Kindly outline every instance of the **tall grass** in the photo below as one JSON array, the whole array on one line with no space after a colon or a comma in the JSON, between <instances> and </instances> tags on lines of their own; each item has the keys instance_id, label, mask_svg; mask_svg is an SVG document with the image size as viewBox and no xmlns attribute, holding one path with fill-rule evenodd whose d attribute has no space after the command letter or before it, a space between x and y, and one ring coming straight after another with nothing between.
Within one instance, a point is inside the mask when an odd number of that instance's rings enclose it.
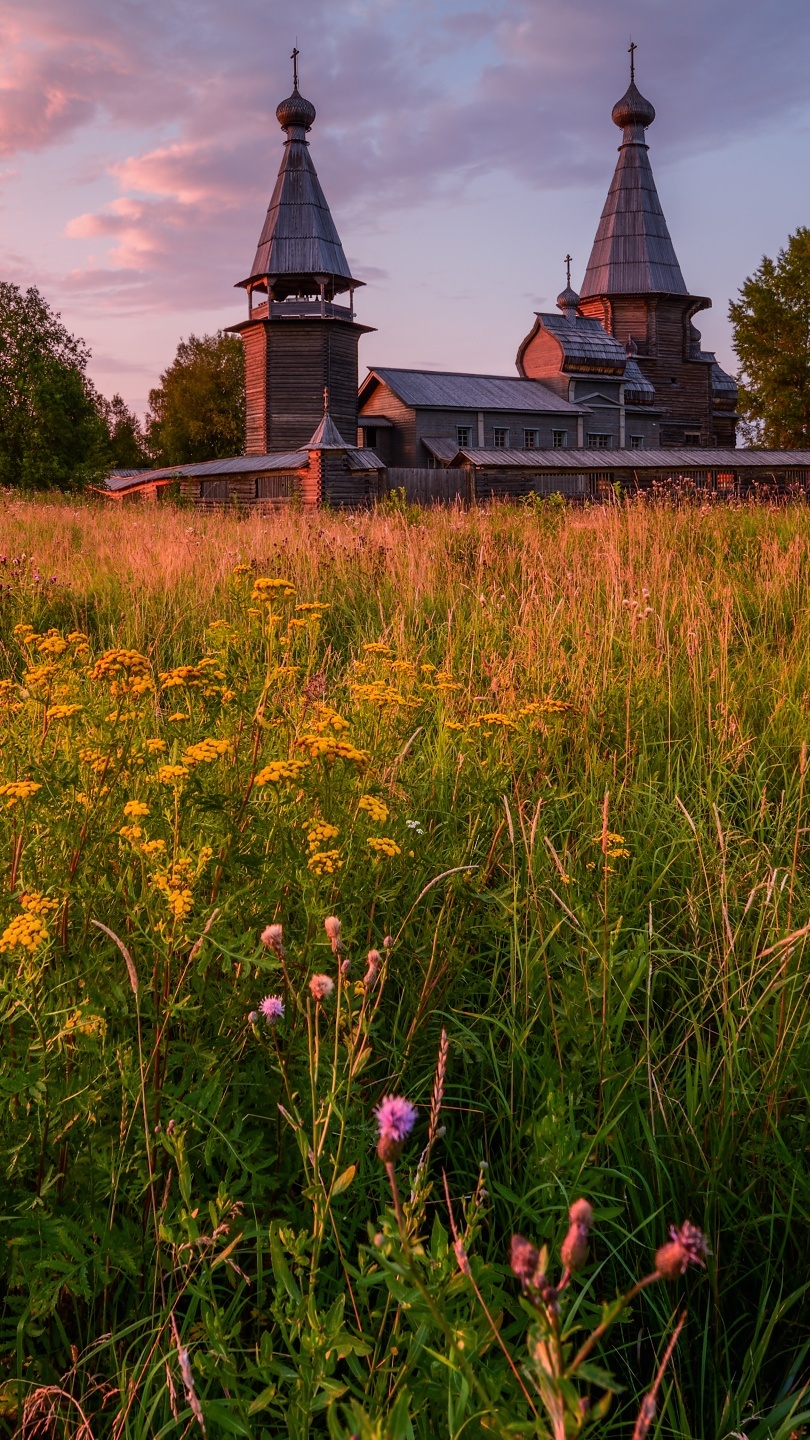
<instances>
[{"instance_id":1,"label":"tall grass","mask_svg":"<svg viewBox=\"0 0 810 1440\"><path fill-rule=\"evenodd\" d=\"M48 942L0 955L4 1295L0 1331L4 1433L135 1436L183 1434L200 1403L209 1435L454 1435L484 1422L455 1350L398 1272L383 1173L374 1155L373 1107L385 1092L405 1093L420 1106L421 1130L398 1168L413 1172L409 1216L445 1318L522 1434L529 1424L525 1396L454 1262L441 1171L466 1226L478 1282L506 1346L518 1357L527 1320L505 1261L511 1230L556 1244L577 1193L594 1203L598 1236L581 1303L584 1321L642 1270L670 1224L689 1217L710 1236L709 1280L683 1282L690 1312L670 1375L659 1431L676 1436L789 1435L807 1378L810 1184L808 1176L807 745L810 740L810 514L803 509L494 510L241 518L9 499L0 512L0 677L9 679L0 782L31 778L41 790L4 808L0 932L38 896ZM682 1295L648 1291L620 1328L615 1433L627 1433ZM344 1019L307 997L311 972L338 973L322 920L339 915L352 970L341 992ZM133 671L93 680L96 659L114 646L141 652L150 686L132 694ZM163 785L156 773L204 737L228 740L228 752ZM320 759L298 744L320 717L320 734L348 740L369 762ZM23 626L88 636L54 658L55 676L26 680L49 656ZM261 765L293 755L311 762L293 784L254 786ZM253 576L289 578L297 595L270 605L250 598ZM373 946L386 957L373 1003L361 999L364 955ZM441 1031L448 1036L441 1116L427 1129ZM284 996L286 1016L276 1029L248 1018L268 991ZM160 680L208 656L223 679ZM130 798L149 805L141 837L122 837ZM269 921L284 923L285 961L257 939ZM376 828L356 801L374 795L390 813ZM316 846L306 838L317 821L339 831ZM58 704L81 704L74 717L47 719ZM368 845L382 831L399 854ZM177 1355L188 1348L192 1390Z\"/></svg>"}]
</instances>

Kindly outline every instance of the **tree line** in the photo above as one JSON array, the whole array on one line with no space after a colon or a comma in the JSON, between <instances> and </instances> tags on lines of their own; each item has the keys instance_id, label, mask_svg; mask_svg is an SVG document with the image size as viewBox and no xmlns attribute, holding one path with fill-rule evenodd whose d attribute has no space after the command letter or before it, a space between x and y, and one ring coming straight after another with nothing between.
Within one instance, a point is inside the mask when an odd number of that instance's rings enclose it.
<instances>
[{"instance_id":1,"label":"tree line","mask_svg":"<svg viewBox=\"0 0 810 1440\"><path fill-rule=\"evenodd\" d=\"M91 354L84 341L72 335L40 292L0 282L0 487L79 489L102 479L111 469L134 469L180 464L243 453L245 432L243 347L238 337L220 333L181 340L174 359L149 394L149 410L143 423L116 393L109 400L99 392L86 372Z\"/></svg>"},{"instance_id":2,"label":"tree line","mask_svg":"<svg viewBox=\"0 0 810 1440\"><path fill-rule=\"evenodd\" d=\"M39 290L0 282L0 486L72 489L100 480L112 470L177 465L243 453L245 437L245 395L243 349L238 337L221 332L180 340L175 357L149 395L149 411L142 422L117 393L107 400L96 388L86 372L91 353L83 341L71 335ZM810 448L810 229L800 226L774 260L766 256L729 306L739 370L740 442L782 448Z\"/></svg>"}]
</instances>

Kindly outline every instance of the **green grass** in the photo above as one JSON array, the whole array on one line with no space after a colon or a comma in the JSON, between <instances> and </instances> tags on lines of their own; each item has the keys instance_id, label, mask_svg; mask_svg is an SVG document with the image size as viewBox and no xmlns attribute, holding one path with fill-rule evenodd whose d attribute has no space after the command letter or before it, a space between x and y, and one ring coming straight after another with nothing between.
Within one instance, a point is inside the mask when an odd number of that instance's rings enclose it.
<instances>
[{"instance_id":1,"label":"green grass","mask_svg":"<svg viewBox=\"0 0 810 1440\"><path fill-rule=\"evenodd\" d=\"M571 1200L584 1193L596 1208L592 1257L576 1302L584 1323L646 1269L670 1225L689 1217L710 1237L708 1272L644 1292L614 1334L609 1363L625 1387L606 1428L627 1435L680 1305L690 1311L663 1393L656 1433L681 1437L788 1436L800 1426L810 1333L804 1296L810 1281L808 922L806 746L810 738L810 513L802 509L629 509L284 515L264 520L9 500L0 514L0 574L1 784L32 779L31 797L0 796L0 932L38 905L48 939L0 954L2 1028L0 1434L179 1436L194 1423L176 1353L186 1345L209 1435L454 1436L493 1429L469 1375L480 1378L502 1423L533 1434L522 1392L449 1248L442 1171L467 1236L476 1280L508 1348L520 1362L528 1320L507 1265L512 1231L558 1246ZM374 1104L393 1091L420 1105L420 1123L398 1166L411 1231L427 1248L412 1261L438 1306L444 1330L403 1268L383 1168L375 1156ZM339 916L352 974L320 1010L307 997L312 972L338 973L322 921ZM316 733L353 745L368 761L319 757L297 741ZM250 599L254 576L289 578L297 593L270 605ZM294 781L253 785L262 766L290 756L310 761ZM247 1018L267 992L283 994L287 1013L275 1031ZM377 987L362 1001L365 952L393 936ZM95 662L114 646L140 651L145 663L99 677ZM428 1124L441 1030L450 1041L440 1115ZM229 742L220 758L183 763L190 746L207 736ZM273 920L283 923L287 973L258 935ZM322 821L339 831L316 847L336 856L313 864L307 829ZM47 631L88 636L48 653ZM388 808L384 823L357 806L364 794ZM157 777L167 763L189 770L174 783ZM368 841L383 836L400 852L379 856ZM196 677L159 677L211 659ZM146 803L148 817L124 816L128 800ZM295 604L325 604L320 620Z\"/></svg>"}]
</instances>

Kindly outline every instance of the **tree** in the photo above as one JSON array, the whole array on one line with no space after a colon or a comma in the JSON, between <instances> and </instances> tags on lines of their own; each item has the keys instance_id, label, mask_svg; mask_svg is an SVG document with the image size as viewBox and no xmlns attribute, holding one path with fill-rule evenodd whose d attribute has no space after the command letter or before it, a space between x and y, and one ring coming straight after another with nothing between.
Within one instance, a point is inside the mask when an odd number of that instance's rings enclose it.
<instances>
[{"instance_id":1,"label":"tree","mask_svg":"<svg viewBox=\"0 0 810 1440\"><path fill-rule=\"evenodd\" d=\"M70 334L36 288L25 291L9 283L0 283L0 484L37 488L73 488L104 474L106 428L98 406L98 397L85 372L90 353L83 341Z\"/></svg>"},{"instance_id":2,"label":"tree","mask_svg":"<svg viewBox=\"0 0 810 1440\"><path fill-rule=\"evenodd\" d=\"M243 454L245 439L245 393L243 347L238 337L219 332L215 335L191 336L179 343L174 361L160 377L160 387L150 391L147 439L153 458L160 464L173 465Z\"/></svg>"},{"instance_id":3,"label":"tree","mask_svg":"<svg viewBox=\"0 0 810 1440\"><path fill-rule=\"evenodd\" d=\"M738 300L730 303L729 315L734 328L734 345L742 367L739 401L744 430L755 442L778 448L810 448L810 229L801 226L789 239L786 248L779 251L776 261L764 256L758 269L741 287Z\"/></svg>"},{"instance_id":4,"label":"tree","mask_svg":"<svg viewBox=\"0 0 810 1440\"><path fill-rule=\"evenodd\" d=\"M132 469L147 467L150 463L142 427L137 417L127 406L120 394L115 393L110 401L99 395L98 400L99 411L105 424L108 437L106 449L111 468Z\"/></svg>"}]
</instances>

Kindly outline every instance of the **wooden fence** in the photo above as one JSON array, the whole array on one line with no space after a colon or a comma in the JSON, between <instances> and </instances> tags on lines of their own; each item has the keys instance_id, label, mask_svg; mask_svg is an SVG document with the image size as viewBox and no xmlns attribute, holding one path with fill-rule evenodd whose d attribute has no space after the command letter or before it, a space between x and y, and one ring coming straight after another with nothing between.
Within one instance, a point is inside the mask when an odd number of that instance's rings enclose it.
<instances>
[{"instance_id":1,"label":"wooden fence","mask_svg":"<svg viewBox=\"0 0 810 1440\"><path fill-rule=\"evenodd\" d=\"M381 495L404 489L407 503L423 505L449 505L457 502L469 503L472 497L470 472L462 468L394 468L387 469L381 480Z\"/></svg>"}]
</instances>

